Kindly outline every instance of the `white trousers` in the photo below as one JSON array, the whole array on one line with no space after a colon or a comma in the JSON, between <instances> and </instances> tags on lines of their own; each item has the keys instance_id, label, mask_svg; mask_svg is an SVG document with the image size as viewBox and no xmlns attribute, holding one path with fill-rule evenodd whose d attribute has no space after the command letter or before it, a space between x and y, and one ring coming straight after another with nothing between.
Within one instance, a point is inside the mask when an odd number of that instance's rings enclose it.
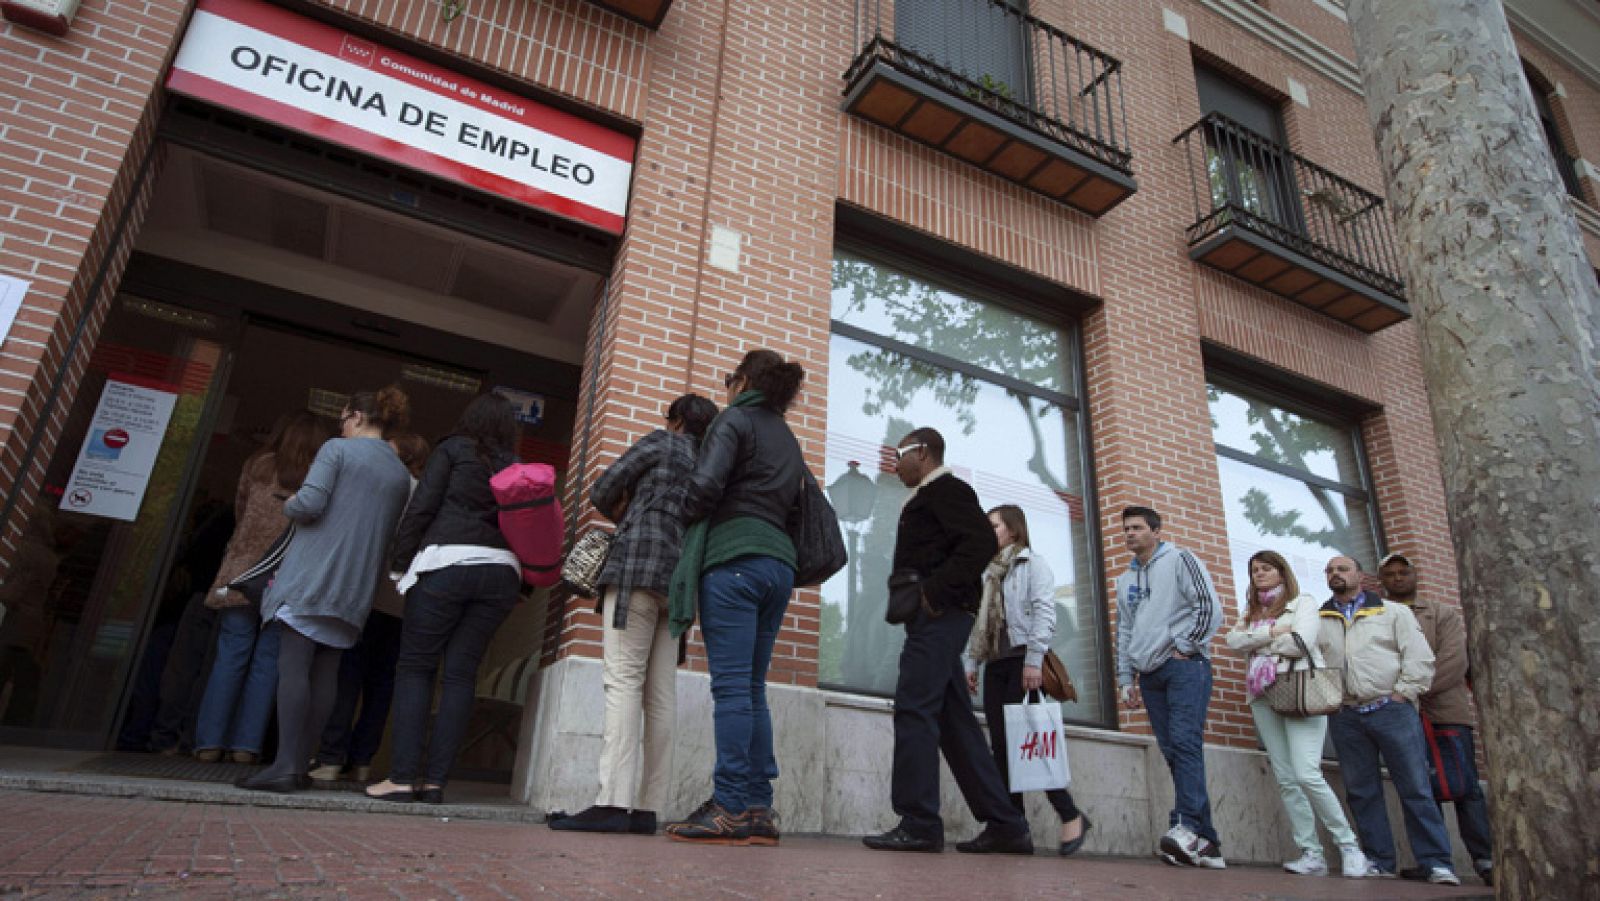
<instances>
[{"instance_id":1,"label":"white trousers","mask_svg":"<svg viewBox=\"0 0 1600 901\"><path fill-rule=\"evenodd\" d=\"M1344 846L1358 843L1338 798L1326 781L1322 769L1322 754L1328 723L1326 716L1300 718L1286 717L1274 712L1265 699L1257 698L1250 705L1259 734L1266 747L1271 765L1292 829L1294 842L1301 850L1321 853L1322 847L1316 832L1316 822L1319 818L1337 845Z\"/></svg>"},{"instance_id":2,"label":"white trousers","mask_svg":"<svg viewBox=\"0 0 1600 901\"><path fill-rule=\"evenodd\" d=\"M663 813L671 776L676 695L675 686L678 642L671 638L665 599L652 591L632 590L625 629L618 630L612 625L617 593L613 586L605 591L602 610L603 628L605 718L602 754L600 758L598 805Z\"/></svg>"}]
</instances>

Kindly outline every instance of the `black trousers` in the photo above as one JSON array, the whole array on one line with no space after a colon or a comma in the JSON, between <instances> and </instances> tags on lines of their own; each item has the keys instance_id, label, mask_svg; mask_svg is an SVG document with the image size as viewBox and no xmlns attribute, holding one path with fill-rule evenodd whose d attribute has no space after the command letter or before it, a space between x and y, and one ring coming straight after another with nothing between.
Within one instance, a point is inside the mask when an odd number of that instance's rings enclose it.
<instances>
[{"instance_id":1,"label":"black trousers","mask_svg":"<svg viewBox=\"0 0 1600 901\"><path fill-rule=\"evenodd\" d=\"M983 700L992 751L1002 784L1009 785L1009 761L1004 710L1004 705L1021 703L1024 696L1022 677L1025 659L1019 656L1003 658L986 663L983 684ZM1046 791L1046 796L1062 822L1067 823L1077 818L1079 814L1069 790L1061 789ZM1009 798L1020 814L1025 810L1022 793L1012 793Z\"/></svg>"},{"instance_id":2,"label":"black trousers","mask_svg":"<svg viewBox=\"0 0 1600 901\"><path fill-rule=\"evenodd\" d=\"M1028 831L1026 821L1011 802L971 707L960 655L971 633L973 615L950 609L936 619L923 610L907 625L894 702L894 751L891 793L893 808L904 830L921 838L943 837L943 823L940 815L939 754L943 754L973 815L988 826L1009 835Z\"/></svg>"}]
</instances>

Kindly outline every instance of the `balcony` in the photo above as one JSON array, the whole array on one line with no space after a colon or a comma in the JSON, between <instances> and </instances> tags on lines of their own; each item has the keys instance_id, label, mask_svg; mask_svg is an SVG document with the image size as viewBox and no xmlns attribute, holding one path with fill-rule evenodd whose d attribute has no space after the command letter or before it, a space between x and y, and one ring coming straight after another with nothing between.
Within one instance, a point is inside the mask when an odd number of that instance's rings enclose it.
<instances>
[{"instance_id":1,"label":"balcony","mask_svg":"<svg viewBox=\"0 0 1600 901\"><path fill-rule=\"evenodd\" d=\"M640 23L652 29L659 28L672 4L672 0L590 0L594 5L607 9L624 17Z\"/></svg>"},{"instance_id":2,"label":"balcony","mask_svg":"<svg viewBox=\"0 0 1600 901\"><path fill-rule=\"evenodd\" d=\"M1215 112L1184 131L1173 142L1183 146L1190 176L1196 221L1186 229L1192 258L1371 334L1410 316L1389 218L1382 199Z\"/></svg>"},{"instance_id":3,"label":"balcony","mask_svg":"<svg viewBox=\"0 0 1600 901\"><path fill-rule=\"evenodd\" d=\"M855 0L855 38L860 50L845 75L845 110L1093 216L1103 215L1137 190L1132 173L1119 61L1014 7L1015 0Z\"/></svg>"}]
</instances>

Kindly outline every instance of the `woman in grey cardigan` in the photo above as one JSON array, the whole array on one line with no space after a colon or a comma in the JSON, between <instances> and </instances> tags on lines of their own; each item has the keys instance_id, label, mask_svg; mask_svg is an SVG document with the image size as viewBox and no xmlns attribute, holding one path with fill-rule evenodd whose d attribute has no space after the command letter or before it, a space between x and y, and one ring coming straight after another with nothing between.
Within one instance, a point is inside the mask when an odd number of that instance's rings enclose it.
<instances>
[{"instance_id":1,"label":"woman in grey cardigan","mask_svg":"<svg viewBox=\"0 0 1600 901\"><path fill-rule=\"evenodd\" d=\"M269 768L235 783L242 788L286 794L308 785L307 764L336 697L338 669L341 652L356 642L368 615L391 537L410 492L410 474L384 439L388 433L405 425L409 401L399 388L392 386L379 391L353 394L340 419L341 437L323 444L299 490L284 505L285 515L296 525L296 533L262 601L262 622L280 633L277 695L279 738L276 758Z\"/></svg>"}]
</instances>

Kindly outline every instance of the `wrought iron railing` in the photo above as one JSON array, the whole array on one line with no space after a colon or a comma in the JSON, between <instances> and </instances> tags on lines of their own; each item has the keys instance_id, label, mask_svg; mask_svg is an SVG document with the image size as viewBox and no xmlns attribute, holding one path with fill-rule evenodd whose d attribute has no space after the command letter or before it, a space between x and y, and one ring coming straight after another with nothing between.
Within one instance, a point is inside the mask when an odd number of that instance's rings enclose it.
<instances>
[{"instance_id":1,"label":"wrought iron railing","mask_svg":"<svg viewBox=\"0 0 1600 901\"><path fill-rule=\"evenodd\" d=\"M1131 176L1131 158L1120 61L1020 9L1021 0L856 0L854 23L859 52L846 74L847 90L878 59L946 91L976 101L1005 117ZM1010 70L1005 76L984 69L983 59L998 60L998 68ZM915 30L917 37L896 33Z\"/></svg>"},{"instance_id":2,"label":"wrought iron railing","mask_svg":"<svg viewBox=\"0 0 1600 901\"><path fill-rule=\"evenodd\" d=\"M1403 297L1404 286L1391 223L1382 198L1220 114L1211 113L1187 129L1173 141L1183 147L1190 175L1195 220L1186 230L1191 247L1232 224L1272 240L1316 262L1396 297Z\"/></svg>"}]
</instances>

